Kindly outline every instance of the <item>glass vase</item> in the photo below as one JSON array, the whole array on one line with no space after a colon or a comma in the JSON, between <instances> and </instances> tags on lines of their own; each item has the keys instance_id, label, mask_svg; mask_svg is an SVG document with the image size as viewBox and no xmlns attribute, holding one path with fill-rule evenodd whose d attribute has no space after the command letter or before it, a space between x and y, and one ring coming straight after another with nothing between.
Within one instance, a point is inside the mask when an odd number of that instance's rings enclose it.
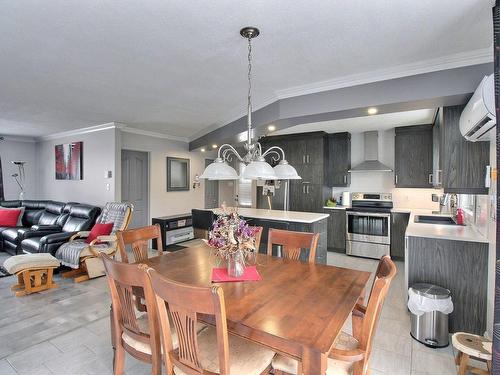
<instances>
[{"instance_id":1,"label":"glass vase","mask_svg":"<svg viewBox=\"0 0 500 375\"><path fill-rule=\"evenodd\" d=\"M240 277L243 275L245 268L245 259L242 251L241 250L237 250L237 251L230 255L227 261L227 271L229 276L232 277Z\"/></svg>"}]
</instances>

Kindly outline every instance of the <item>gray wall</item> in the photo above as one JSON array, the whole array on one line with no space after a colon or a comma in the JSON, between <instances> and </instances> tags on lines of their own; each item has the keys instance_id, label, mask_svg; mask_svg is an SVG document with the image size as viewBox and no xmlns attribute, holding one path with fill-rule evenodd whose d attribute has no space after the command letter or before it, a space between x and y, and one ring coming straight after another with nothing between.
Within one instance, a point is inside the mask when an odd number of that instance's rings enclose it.
<instances>
[{"instance_id":1,"label":"gray wall","mask_svg":"<svg viewBox=\"0 0 500 375\"><path fill-rule=\"evenodd\" d=\"M49 199L61 201L74 201L91 204L102 205L109 201L114 201L115 197L116 145L115 129L108 129L99 131L37 142L37 167L38 197L42 199ZM83 180L68 181L55 179L55 156L54 145L79 141L83 141ZM108 169L113 172L113 178L105 178L105 173ZM109 190L106 188L109 183Z\"/></svg>"},{"instance_id":2,"label":"gray wall","mask_svg":"<svg viewBox=\"0 0 500 375\"><path fill-rule=\"evenodd\" d=\"M204 184L203 179L200 187L193 189L192 183L196 174L201 175L204 169L205 158L214 158L214 152L203 153L199 151L189 152L188 147L188 143L143 135L134 134L126 132L121 132L121 149L124 149L149 152L150 168L150 216L155 217L167 215L180 214L190 212L192 208L204 208ZM166 192L166 156L175 157L190 158L190 191L170 192ZM119 170L117 176L121 175Z\"/></svg>"},{"instance_id":3,"label":"gray wall","mask_svg":"<svg viewBox=\"0 0 500 375\"><path fill-rule=\"evenodd\" d=\"M14 173L18 173L18 168L10 162L13 160L22 160L28 162L25 166L26 182L25 199L33 199L37 197L36 170L36 145L34 141L28 138L24 139L20 137L16 137L14 138L6 136L4 141L0 141L0 157L2 161L2 168L4 187L5 198L9 200L18 199L18 196L20 189L11 176Z\"/></svg>"}]
</instances>

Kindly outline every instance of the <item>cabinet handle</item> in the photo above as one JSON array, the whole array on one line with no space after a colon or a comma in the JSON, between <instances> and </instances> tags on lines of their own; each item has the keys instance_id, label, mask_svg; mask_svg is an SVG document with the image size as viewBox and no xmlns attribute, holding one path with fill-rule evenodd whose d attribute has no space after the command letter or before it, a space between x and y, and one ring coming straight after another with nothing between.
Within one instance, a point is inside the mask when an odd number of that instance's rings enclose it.
<instances>
[{"instance_id":1,"label":"cabinet handle","mask_svg":"<svg viewBox=\"0 0 500 375\"><path fill-rule=\"evenodd\" d=\"M307 184L306 189L307 194L309 194L309 184L308 186Z\"/></svg>"},{"instance_id":2,"label":"cabinet handle","mask_svg":"<svg viewBox=\"0 0 500 375\"><path fill-rule=\"evenodd\" d=\"M309 165L310 161L310 155L307 155L307 162Z\"/></svg>"},{"instance_id":3,"label":"cabinet handle","mask_svg":"<svg viewBox=\"0 0 500 375\"><path fill-rule=\"evenodd\" d=\"M307 163L306 162L305 159L306 161L306 155L303 155L302 160L303 164Z\"/></svg>"},{"instance_id":4,"label":"cabinet handle","mask_svg":"<svg viewBox=\"0 0 500 375\"><path fill-rule=\"evenodd\" d=\"M396 173L395 178L395 183L397 186L398 182L398 176Z\"/></svg>"},{"instance_id":5,"label":"cabinet handle","mask_svg":"<svg viewBox=\"0 0 500 375\"><path fill-rule=\"evenodd\" d=\"M432 186L433 182L433 174L431 174L433 173L429 174L428 180L429 184L431 184Z\"/></svg>"},{"instance_id":6,"label":"cabinet handle","mask_svg":"<svg viewBox=\"0 0 500 375\"><path fill-rule=\"evenodd\" d=\"M344 177L344 184L347 184L347 175L342 176Z\"/></svg>"}]
</instances>

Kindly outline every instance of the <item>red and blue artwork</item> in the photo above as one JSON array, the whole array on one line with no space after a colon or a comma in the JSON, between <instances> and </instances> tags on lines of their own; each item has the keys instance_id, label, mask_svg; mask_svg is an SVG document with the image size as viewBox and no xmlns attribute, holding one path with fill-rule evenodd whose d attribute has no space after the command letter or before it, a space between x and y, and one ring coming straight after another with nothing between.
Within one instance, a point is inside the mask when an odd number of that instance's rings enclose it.
<instances>
[{"instance_id":1,"label":"red and blue artwork","mask_svg":"<svg viewBox=\"0 0 500 375\"><path fill-rule=\"evenodd\" d=\"M55 146L55 174L56 180L83 180L83 142L75 142L73 143L61 144Z\"/></svg>"}]
</instances>

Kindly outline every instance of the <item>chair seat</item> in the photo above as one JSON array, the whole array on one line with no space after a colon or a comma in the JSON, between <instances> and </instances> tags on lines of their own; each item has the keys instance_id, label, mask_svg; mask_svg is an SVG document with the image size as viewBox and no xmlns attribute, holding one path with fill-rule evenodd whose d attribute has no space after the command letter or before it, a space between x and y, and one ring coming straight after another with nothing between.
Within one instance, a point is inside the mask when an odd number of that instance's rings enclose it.
<instances>
[{"instance_id":1,"label":"chair seat","mask_svg":"<svg viewBox=\"0 0 500 375\"><path fill-rule=\"evenodd\" d=\"M26 239L25 239L21 242L23 251L31 254L36 253L40 253L40 241L42 237L31 237Z\"/></svg>"},{"instance_id":2,"label":"chair seat","mask_svg":"<svg viewBox=\"0 0 500 375\"><path fill-rule=\"evenodd\" d=\"M297 374L298 370L298 361L289 357L277 354L272 363L273 369L280 370L290 374ZM329 358L327 366L327 375L349 375L352 373L353 363L344 361L336 360ZM341 332L338 337L335 343L335 348L343 350L350 350L358 348L358 341L352 336L344 332Z\"/></svg>"},{"instance_id":3,"label":"chair seat","mask_svg":"<svg viewBox=\"0 0 500 375\"><path fill-rule=\"evenodd\" d=\"M129 346L140 352L151 355L151 348L149 343L143 342L136 339L132 337L125 332L123 332L122 337L123 341ZM147 316L147 313L143 313L137 320L138 325L141 332L145 333L149 333L149 328ZM172 343L175 350L178 346L178 338L174 328L171 323ZM198 333L206 327L206 326L198 322L197 327Z\"/></svg>"},{"instance_id":4,"label":"chair seat","mask_svg":"<svg viewBox=\"0 0 500 375\"><path fill-rule=\"evenodd\" d=\"M9 242L15 243L17 242L18 234L19 227L11 227L2 231L2 237L6 240L11 241Z\"/></svg>"},{"instance_id":5,"label":"chair seat","mask_svg":"<svg viewBox=\"0 0 500 375\"><path fill-rule=\"evenodd\" d=\"M260 375L270 364L275 353L264 347L230 334L229 337L229 357L230 373L236 375ZM198 334L198 342L200 357L200 362L204 370L219 373L220 369L219 364L216 328L209 326ZM177 367L173 367L175 375L189 375Z\"/></svg>"},{"instance_id":6,"label":"chair seat","mask_svg":"<svg viewBox=\"0 0 500 375\"><path fill-rule=\"evenodd\" d=\"M491 361L492 357L492 342L484 337L482 336L467 333L463 332L457 332L452 335L452 345L459 351L472 357L479 358L487 361Z\"/></svg>"},{"instance_id":7,"label":"chair seat","mask_svg":"<svg viewBox=\"0 0 500 375\"><path fill-rule=\"evenodd\" d=\"M24 270L31 269L35 269L54 268L59 267L60 264L58 260L49 253L42 253L38 254L26 254L13 256L9 258L4 262L3 266L10 274L15 274Z\"/></svg>"},{"instance_id":8,"label":"chair seat","mask_svg":"<svg viewBox=\"0 0 500 375\"><path fill-rule=\"evenodd\" d=\"M96 248L98 252L102 252L108 255L112 254L116 251L116 247L112 246L111 247L106 244L96 244L98 245L93 245L93 248ZM82 251L80 254L80 258L88 256L91 256L95 255L90 251L90 246L86 246Z\"/></svg>"}]
</instances>

